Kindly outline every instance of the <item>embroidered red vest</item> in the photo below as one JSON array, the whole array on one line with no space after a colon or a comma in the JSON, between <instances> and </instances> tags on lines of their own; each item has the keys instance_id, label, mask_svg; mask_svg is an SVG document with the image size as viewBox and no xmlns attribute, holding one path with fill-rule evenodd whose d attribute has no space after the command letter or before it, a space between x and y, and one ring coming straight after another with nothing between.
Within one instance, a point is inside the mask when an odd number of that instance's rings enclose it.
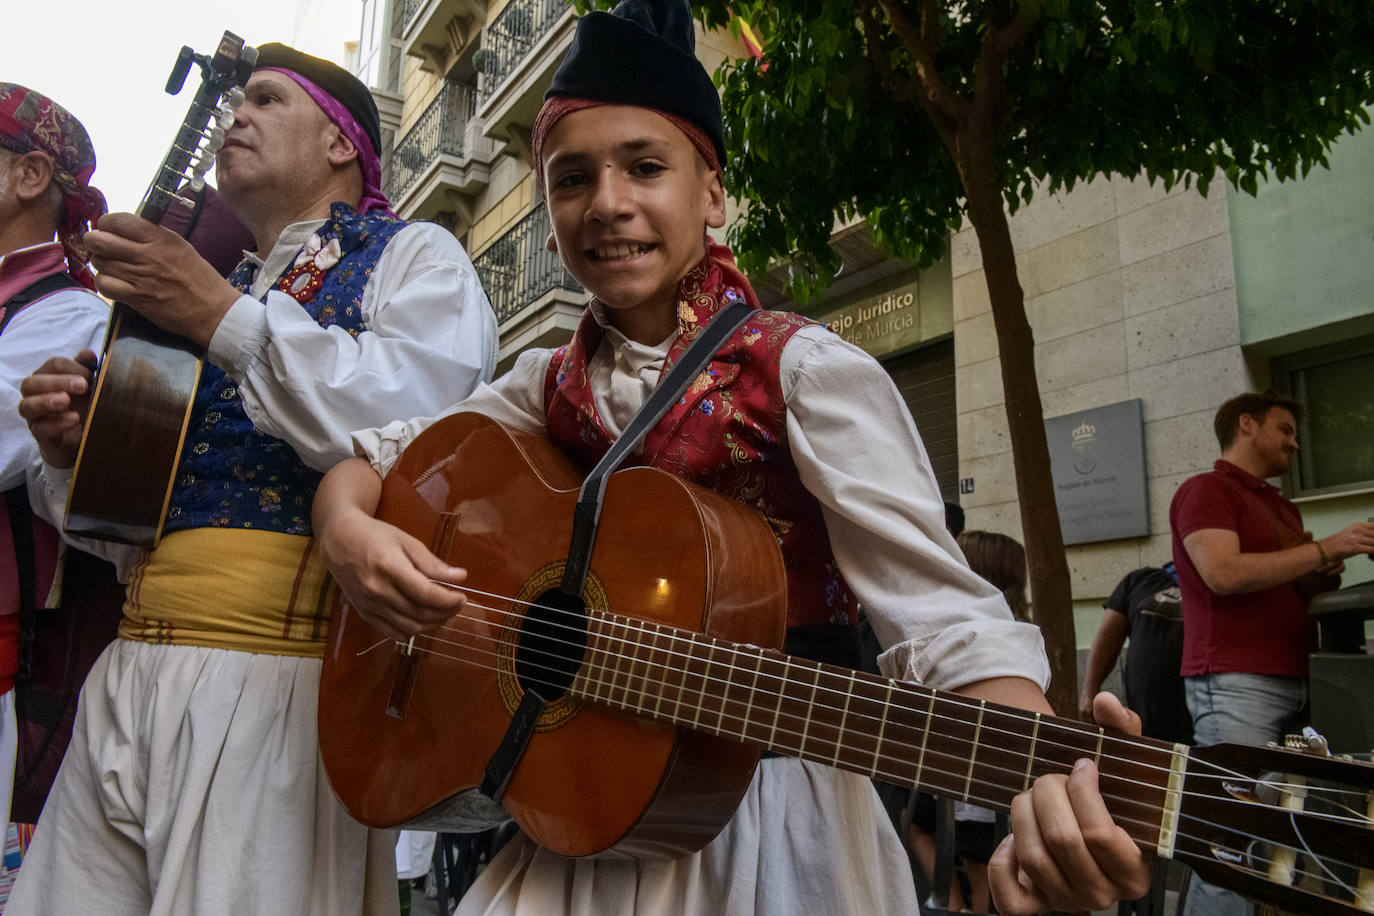
<instances>
[{"instance_id":1,"label":"embroidered red vest","mask_svg":"<svg viewBox=\"0 0 1374 916\"><path fill-rule=\"evenodd\" d=\"M780 355L790 337L812 321L793 314L761 309L744 277L735 269L727 250L713 246L711 254L685 277L679 287L678 332L662 367L664 376L714 313L725 304L742 298L758 310L726 343L644 440L639 463L664 470L755 507L764 515L778 537L788 576L789 629L857 623L857 602L836 565L818 502L801 483L788 446L780 374ZM588 373L588 360L601 342L602 330L588 310L571 342L553 354L545 384L547 434L590 469L614 442L596 411Z\"/></svg>"}]
</instances>

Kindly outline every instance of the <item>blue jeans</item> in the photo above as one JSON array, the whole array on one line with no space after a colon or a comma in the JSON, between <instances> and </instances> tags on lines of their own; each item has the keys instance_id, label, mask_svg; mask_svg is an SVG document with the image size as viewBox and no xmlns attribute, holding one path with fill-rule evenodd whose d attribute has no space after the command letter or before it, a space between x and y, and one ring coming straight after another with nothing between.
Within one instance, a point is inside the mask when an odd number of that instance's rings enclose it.
<instances>
[{"instance_id":1,"label":"blue jeans","mask_svg":"<svg viewBox=\"0 0 1374 916\"><path fill-rule=\"evenodd\" d=\"M1271 741L1281 741L1284 735L1298 732L1308 721L1307 683L1304 678L1271 676L1236 672L1227 672L1185 678L1186 702L1193 719L1195 744L1202 746L1229 743L1263 745ZM1206 883L1191 875L1184 916L1252 916L1256 907L1238 895Z\"/></svg>"}]
</instances>

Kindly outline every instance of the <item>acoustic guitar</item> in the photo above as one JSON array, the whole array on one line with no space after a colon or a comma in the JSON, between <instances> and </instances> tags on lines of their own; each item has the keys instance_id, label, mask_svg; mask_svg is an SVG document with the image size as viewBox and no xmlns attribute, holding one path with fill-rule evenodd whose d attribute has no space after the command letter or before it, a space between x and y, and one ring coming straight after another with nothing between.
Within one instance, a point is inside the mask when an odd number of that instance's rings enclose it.
<instances>
[{"instance_id":1,"label":"acoustic guitar","mask_svg":"<svg viewBox=\"0 0 1374 916\"><path fill-rule=\"evenodd\" d=\"M204 357L201 348L184 338L168 333L123 303L114 303L71 483L64 526L67 534L152 547L158 543ZM194 204L177 193L186 181L198 191L232 120L232 110L242 99L242 90L256 63L257 51L226 30L214 55L198 55L184 46L166 88L170 95L179 92L192 63L199 64L203 79L172 144L136 212L143 218L158 224L171 206Z\"/></svg>"},{"instance_id":2,"label":"acoustic guitar","mask_svg":"<svg viewBox=\"0 0 1374 916\"><path fill-rule=\"evenodd\" d=\"M436 631L399 644L380 635L341 601L335 607L323 667L319 714L320 750L333 788L353 817L368 825L472 829L470 814L485 800L473 794L527 690L550 700L500 802L532 840L563 856L669 857L700 849L729 821L764 748L1002 811L1042 773L1066 773L1081 756L1098 762L1103 796L1117 822L1144 848L1186 861L1206 880L1302 913L1374 913L1374 765L1289 750L1225 745L1195 750L783 655L786 584L773 531L750 508L655 469L634 466L610 475L585 590L577 601L560 592L580 474L555 446L475 414L457 414L432 425L409 446L385 481L378 514L468 570L466 609Z\"/></svg>"}]
</instances>

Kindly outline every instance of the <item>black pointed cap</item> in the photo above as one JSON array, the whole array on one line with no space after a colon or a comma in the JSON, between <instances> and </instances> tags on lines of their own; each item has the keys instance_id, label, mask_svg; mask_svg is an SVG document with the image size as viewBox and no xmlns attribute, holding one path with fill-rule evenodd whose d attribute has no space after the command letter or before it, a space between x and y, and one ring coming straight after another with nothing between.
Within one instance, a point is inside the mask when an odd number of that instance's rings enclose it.
<instances>
[{"instance_id":1,"label":"black pointed cap","mask_svg":"<svg viewBox=\"0 0 1374 916\"><path fill-rule=\"evenodd\" d=\"M370 91L355 75L329 61L309 55L283 44L272 42L260 46L255 68L273 67L291 70L303 76L328 93L350 113L372 142L374 154L381 154L380 121L376 103Z\"/></svg>"},{"instance_id":2,"label":"black pointed cap","mask_svg":"<svg viewBox=\"0 0 1374 916\"><path fill-rule=\"evenodd\" d=\"M609 13L598 10L580 18L573 41L545 96L584 99L656 109L681 118L701 128L711 142L722 165L725 160L721 103L709 74L695 56L695 39L691 11L687 0L623 0Z\"/></svg>"}]
</instances>

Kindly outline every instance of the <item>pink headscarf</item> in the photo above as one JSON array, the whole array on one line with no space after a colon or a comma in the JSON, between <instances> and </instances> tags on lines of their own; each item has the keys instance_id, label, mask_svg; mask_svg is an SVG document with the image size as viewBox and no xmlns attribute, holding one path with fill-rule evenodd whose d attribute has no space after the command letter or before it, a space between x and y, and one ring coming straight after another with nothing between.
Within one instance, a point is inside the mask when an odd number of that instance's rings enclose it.
<instances>
[{"instance_id":1,"label":"pink headscarf","mask_svg":"<svg viewBox=\"0 0 1374 916\"><path fill-rule=\"evenodd\" d=\"M364 187L357 211L360 215L375 209L380 209L392 216L397 215L391 210L389 201L380 186L381 172L380 158L367 134L345 107L331 95L309 79L292 70L278 67L259 67L258 71L272 71L284 74L301 86L316 104L353 144L358 152L358 161L362 174Z\"/></svg>"}]
</instances>

